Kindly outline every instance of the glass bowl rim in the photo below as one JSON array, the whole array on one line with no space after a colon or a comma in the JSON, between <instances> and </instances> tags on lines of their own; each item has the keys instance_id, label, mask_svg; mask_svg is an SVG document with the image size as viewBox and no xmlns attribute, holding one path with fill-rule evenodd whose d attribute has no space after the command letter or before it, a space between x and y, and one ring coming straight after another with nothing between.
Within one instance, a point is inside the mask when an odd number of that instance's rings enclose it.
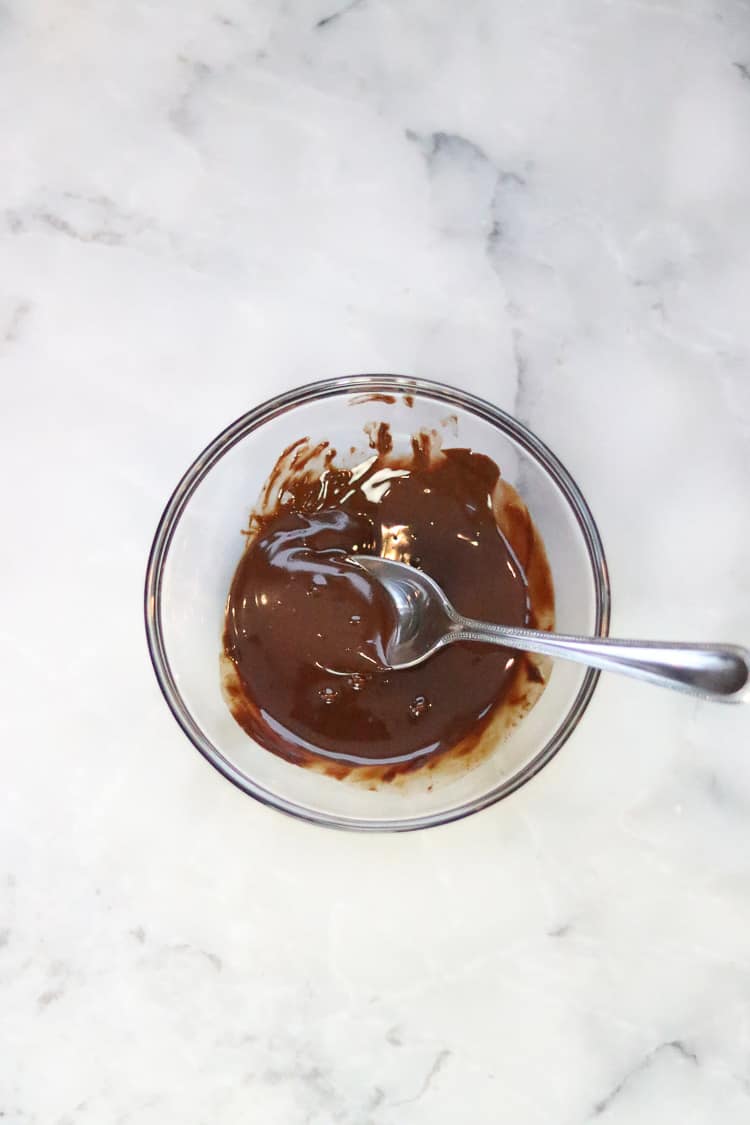
<instances>
[{"instance_id":1,"label":"glass bowl rim","mask_svg":"<svg viewBox=\"0 0 750 1125\"><path fill-rule=\"evenodd\" d=\"M219 751L201 730L177 687L166 651L161 615L161 593L164 568L174 533L189 499L213 467L232 447L265 423L301 405L331 397L368 393L422 396L469 411L504 432L545 469L573 512L584 540L592 570L596 604L594 636L608 636L611 605L609 574L601 538L595 520L575 480L553 452L527 427L505 411L482 398L449 385L422 378L389 374L355 374L315 381L270 398L237 418L203 449L186 470L168 500L158 523L149 555L145 580L144 609L147 646L159 687L176 722L193 745L227 780L266 806L316 825L360 831L407 831L447 824L482 810L510 795L534 777L559 751L579 723L593 695L600 673L588 668L574 701L548 741L522 770L485 793L452 808L425 815L374 820L357 817L350 818L305 807L255 783Z\"/></svg>"}]
</instances>

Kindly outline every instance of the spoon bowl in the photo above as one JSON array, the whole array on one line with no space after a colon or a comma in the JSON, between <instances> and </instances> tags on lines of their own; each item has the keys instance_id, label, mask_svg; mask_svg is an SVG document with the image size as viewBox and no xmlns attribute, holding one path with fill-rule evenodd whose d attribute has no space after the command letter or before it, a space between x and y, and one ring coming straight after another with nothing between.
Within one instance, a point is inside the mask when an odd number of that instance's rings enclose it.
<instances>
[{"instance_id":1,"label":"spoon bowl","mask_svg":"<svg viewBox=\"0 0 750 1125\"><path fill-rule=\"evenodd\" d=\"M364 569L384 586L393 604L395 611L393 631L386 644L386 658L391 669L401 670L420 664L451 642L453 633L461 628L459 616L436 581L424 572L412 566L377 556L350 556L348 560Z\"/></svg>"}]
</instances>

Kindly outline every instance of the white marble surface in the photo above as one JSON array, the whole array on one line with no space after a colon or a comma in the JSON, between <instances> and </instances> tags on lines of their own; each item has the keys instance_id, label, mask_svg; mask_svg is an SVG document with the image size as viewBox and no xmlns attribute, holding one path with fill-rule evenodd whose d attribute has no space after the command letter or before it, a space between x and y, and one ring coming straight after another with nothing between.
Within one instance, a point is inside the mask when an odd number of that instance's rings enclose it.
<instances>
[{"instance_id":1,"label":"white marble surface","mask_svg":"<svg viewBox=\"0 0 750 1125\"><path fill-rule=\"evenodd\" d=\"M617 631L750 640L748 479L750 474L750 8L739 0L466 0L343 0L4 0L0 5L0 467L3 491L0 884L0 1117L3 1125L496 1125L710 1125L747 1125L750 1114L750 712L715 708L613 678L602 683L581 729L550 767L514 798L464 823L407 837L355 837L316 830L256 806L216 775L183 738L160 699L146 655L141 618L142 577L151 534L170 489L195 452L228 421L278 388L352 370L402 371L455 382L517 412L557 451L587 492L610 554Z\"/></svg>"}]
</instances>

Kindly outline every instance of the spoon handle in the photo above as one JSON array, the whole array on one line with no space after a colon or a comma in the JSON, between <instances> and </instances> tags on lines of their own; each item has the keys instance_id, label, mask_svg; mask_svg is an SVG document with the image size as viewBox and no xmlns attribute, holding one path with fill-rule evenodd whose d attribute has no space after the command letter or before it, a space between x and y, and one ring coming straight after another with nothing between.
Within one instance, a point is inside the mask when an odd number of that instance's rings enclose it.
<instances>
[{"instance_id":1,"label":"spoon handle","mask_svg":"<svg viewBox=\"0 0 750 1125\"><path fill-rule=\"evenodd\" d=\"M750 665L750 650L737 645L723 644L698 644L577 637L495 625L457 616L449 636L451 641L483 641L509 648L571 660L598 669L617 672L655 684L717 701L737 702L749 697Z\"/></svg>"}]
</instances>

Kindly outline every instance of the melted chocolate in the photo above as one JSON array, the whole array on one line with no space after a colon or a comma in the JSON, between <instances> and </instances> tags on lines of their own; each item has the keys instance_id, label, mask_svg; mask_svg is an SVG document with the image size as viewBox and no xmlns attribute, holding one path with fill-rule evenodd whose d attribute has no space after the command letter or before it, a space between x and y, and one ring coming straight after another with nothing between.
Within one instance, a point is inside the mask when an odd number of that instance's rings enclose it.
<instances>
[{"instance_id":1,"label":"melted chocolate","mask_svg":"<svg viewBox=\"0 0 750 1125\"><path fill-rule=\"evenodd\" d=\"M353 469L337 468L326 444L295 443L282 456L251 522L247 547L234 576L228 598L224 631L225 689L234 717L257 742L290 760L305 764L328 761L339 774L364 764L391 771L412 767L452 749L472 746L504 701L520 704L526 685L543 683L542 663L522 654L478 644L453 644L416 668L394 672L385 667L384 651L393 621L391 604L381 585L345 557L368 552L408 562L432 574L461 613L509 625L552 624L552 588L544 553L524 506L489 458L462 448L436 454L426 432L414 436L410 460L392 458L389 428L380 423L367 429L375 455Z\"/></svg>"}]
</instances>

